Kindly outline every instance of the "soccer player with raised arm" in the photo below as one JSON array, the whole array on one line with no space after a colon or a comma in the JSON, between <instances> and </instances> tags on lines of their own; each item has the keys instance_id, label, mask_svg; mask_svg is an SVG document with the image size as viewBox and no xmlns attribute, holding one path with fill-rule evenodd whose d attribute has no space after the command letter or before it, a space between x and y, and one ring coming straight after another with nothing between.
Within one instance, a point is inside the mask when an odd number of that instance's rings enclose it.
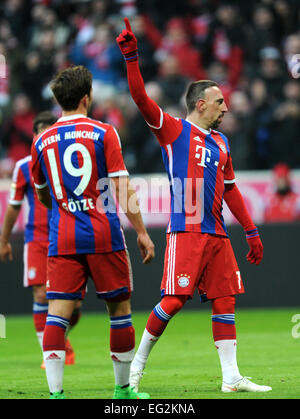
<instances>
[{"instance_id":1,"label":"soccer player with raised arm","mask_svg":"<svg viewBox=\"0 0 300 419\"><path fill-rule=\"evenodd\" d=\"M126 62L129 87L132 97L150 128L160 143L165 166L170 182L171 204L171 214L167 232L167 242L163 277L161 286L162 298L150 315L139 347L133 361L131 369L131 384L137 391L150 351L164 331L169 321L184 305L197 289L203 301L208 300L212 301L212 326L213 336L220 360L223 378L221 389L224 392L247 391L252 392L263 392L270 391L271 387L256 384L240 374L236 358L235 296L244 292L242 278L228 236L222 215L223 198L244 229L250 249L246 259L251 263L259 265L263 256L263 248L258 231L246 209L243 199L236 185L228 140L224 135L216 130L227 110L221 90L215 82L204 80L191 83L186 93L187 119L173 118L162 110L146 93L139 67L137 41L131 29L129 21L125 18L126 27L118 37L117 41Z\"/></svg>"},{"instance_id":2,"label":"soccer player with raised arm","mask_svg":"<svg viewBox=\"0 0 300 419\"><path fill-rule=\"evenodd\" d=\"M13 174L13 178L9 203L6 211L0 239L0 259L3 263L7 260L13 261L13 257L12 248L10 242L10 237L14 226L20 213L25 196L26 196L29 207L28 217L24 237L25 241L24 250L24 287L33 289L33 319L36 332L41 349L48 310L48 302L46 296L46 275L47 257L49 241L49 223L51 215L51 211L47 210L39 201L33 184L32 175L32 161L31 154L17 162ZM55 123L57 118L50 111L45 111L38 114L35 118L33 124L33 134L35 136L41 133L50 126ZM66 340L66 364L71 365L75 364L75 354L68 338ZM81 303L79 302L75 308L71 318L70 327L74 327L77 324L80 317L80 309ZM45 368L44 361L40 367Z\"/></svg>"},{"instance_id":3,"label":"soccer player with raised arm","mask_svg":"<svg viewBox=\"0 0 300 419\"><path fill-rule=\"evenodd\" d=\"M130 366L134 355L135 335L132 324L130 298L133 287L130 263L123 233L110 186L110 181L115 188L116 194L124 211L137 233L137 241L145 264L154 258L154 246L146 230L139 210L135 204L133 212L128 203L137 202L135 192L130 186L127 170L123 160L120 140L117 132L112 126L86 117L92 102L92 75L84 66L69 67L58 74L51 84L52 91L62 110L62 117L51 127L35 138L32 146L33 176L35 185L40 201L52 211L47 276L47 297L49 301L49 308L43 342L44 358L51 399L65 398L63 390L63 376L65 353L65 331L68 326L76 301L84 299L87 280L90 276L94 283L98 297L105 300L110 318L110 349L115 375L115 388L113 399L128 399L149 398L148 394L134 392L129 385Z\"/></svg>"}]
</instances>

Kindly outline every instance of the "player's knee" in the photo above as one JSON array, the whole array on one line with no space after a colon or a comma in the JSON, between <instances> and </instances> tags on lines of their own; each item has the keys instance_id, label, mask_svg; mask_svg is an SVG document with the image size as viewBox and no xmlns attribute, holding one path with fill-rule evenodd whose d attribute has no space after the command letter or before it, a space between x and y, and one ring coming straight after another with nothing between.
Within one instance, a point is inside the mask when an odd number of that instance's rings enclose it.
<instances>
[{"instance_id":1,"label":"player's knee","mask_svg":"<svg viewBox=\"0 0 300 419\"><path fill-rule=\"evenodd\" d=\"M164 296L160 304L162 309L168 314L168 315L173 316L181 310L187 300L188 296L174 296L166 295L168 296Z\"/></svg>"},{"instance_id":2,"label":"player's knee","mask_svg":"<svg viewBox=\"0 0 300 419\"><path fill-rule=\"evenodd\" d=\"M75 301L73 300L59 300L61 299L51 300L51 298L48 302L49 306L48 307L48 313L52 315L62 317L65 319L71 319L72 314L74 311Z\"/></svg>"},{"instance_id":3,"label":"player's knee","mask_svg":"<svg viewBox=\"0 0 300 419\"><path fill-rule=\"evenodd\" d=\"M111 298L107 298L105 301L107 302L105 303L120 303L130 301L131 297L131 292L125 292Z\"/></svg>"},{"instance_id":4,"label":"player's knee","mask_svg":"<svg viewBox=\"0 0 300 419\"><path fill-rule=\"evenodd\" d=\"M227 297L223 297L217 298L212 301L212 305L213 313L215 314L234 313L235 309L235 296L225 296Z\"/></svg>"},{"instance_id":5,"label":"player's knee","mask_svg":"<svg viewBox=\"0 0 300 419\"><path fill-rule=\"evenodd\" d=\"M44 286L35 286L33 292L34 300L36 303L43 304L47 304L46 291L46 287Z\"/></svg>"},{"instance_id":6,"label":"player's knee","mask_svg":"<svg viewBox=\"0 0 300 419\"><path fill-rule=\"evenodd\" d=\"M74 310L80 310L82 307L82 301L78 300L79 301L76 301L74 308Z\"/></svg>"},{"instance_id":7,"label":"player's knee","mask_svg":"<svg viewBox=\"0 0 300 419\"><path fill-rule=\"evenodd\" d=\"M106 300L106 304L108 312L111 317L127 315L131 313L131 305L130 294L128 294L126 299L119 298L108 299ZM125 294L123 294L124 298L125 298Z\"/></svg>"}]
</instances>

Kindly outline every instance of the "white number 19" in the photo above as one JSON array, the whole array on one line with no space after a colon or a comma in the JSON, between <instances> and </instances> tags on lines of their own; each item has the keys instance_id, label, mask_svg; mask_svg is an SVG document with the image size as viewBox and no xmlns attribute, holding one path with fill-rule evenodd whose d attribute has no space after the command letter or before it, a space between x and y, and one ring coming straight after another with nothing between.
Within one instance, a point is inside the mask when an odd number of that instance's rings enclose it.
<instances>
[{"instance_id":1,"label":"white number 19","mask_svg":"<svg viewBox=\"0 0 300 419\"><path fill-rule=\"evenodd\" d=\"M89 152L87 148L82 144L78 143L74 143L69 146L65 151L63 158L63 161L65 169L71 176L76 177L81 177L80 182L76 188L73 193L78 196L82 195L84 191L87 187L89 183L92 173L92 160ZM48 149L47 152L55 193L58 200L62 199L63 195L59 177L57 163L54 149ZM81 153L83 160L83 164L81 168L75 167L72 162L72 155L76 152Z\"/></svg>"}]
</instances>

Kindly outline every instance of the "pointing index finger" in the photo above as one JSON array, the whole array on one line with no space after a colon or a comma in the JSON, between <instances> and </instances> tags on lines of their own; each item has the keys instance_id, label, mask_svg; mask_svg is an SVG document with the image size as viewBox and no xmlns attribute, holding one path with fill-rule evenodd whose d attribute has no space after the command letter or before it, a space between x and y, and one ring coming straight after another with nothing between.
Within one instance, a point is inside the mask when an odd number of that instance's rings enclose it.
<instances>
[{"instance_id":1,"label":"pointing index finger","mask_svg":"<svg viewBox=\"0 0 300 419\"><path fill-rule=\"evenodd\" d=\"M127 30L131 32L132 32L132 29L128 18L126 18L128 17L124 18L125 25Z\"/></svg>"}]
</instances>

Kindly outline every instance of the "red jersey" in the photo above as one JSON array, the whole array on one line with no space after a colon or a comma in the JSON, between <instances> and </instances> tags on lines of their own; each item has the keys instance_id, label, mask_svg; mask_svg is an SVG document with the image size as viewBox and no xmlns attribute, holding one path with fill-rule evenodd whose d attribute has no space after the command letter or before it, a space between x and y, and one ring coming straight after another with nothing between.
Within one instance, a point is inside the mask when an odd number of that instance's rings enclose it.
<instances>
[{"instance_id":1,"label":"red jersey","mask_svg":"<svg viewBox=\"0 0 300 419\"><path fill-rule=\"evenodd\" d=\"M92 254L123 250L125 246L124 238L114 200L110 194L108 178L128 175L122 156L120 139L115 129L110 125L88 118L83 115L73 115L66 117L62 117L51 127L35 138L32 146L33 168L34 183L37 188L43 188L48 185L52 199L52 216L50 225L49 246L49 256L79 254Z\"/></svg>"},{"instance_id":2,"label":"red jersey","mask_svg":"<svg viewBox=\"0 0 300 419\"><path fill-rule=\"evenodd\" d=\"M190 231L228 236L222 215L223 203L223 197L226 183L235 183L235 178L228 140L222 133L214 130L207 131L192 123L187 120L174 118L161 110L160 124L156 127L149 125L160 143L165 167L170 181L171 203L171 216L167 232Z\"/></svg>"},{"instance_id":3,"label":"red jersey","mask_svg":"<svg viewBox=\"0 0 300 419\"><path fill-rule=\"evenodd\" d=\"M25 195L27 199L29 206L28 220L25 229L25 243L36 241L41 241L48 242L49 234L49 222L51 215L51 211L48 211L39 201L34 186L32 176L32 159L30 155L17 162L13 174L13 182L11 186L11 192L9 204L14 205L22 205Z\"/></svg>"}]
</instances>

